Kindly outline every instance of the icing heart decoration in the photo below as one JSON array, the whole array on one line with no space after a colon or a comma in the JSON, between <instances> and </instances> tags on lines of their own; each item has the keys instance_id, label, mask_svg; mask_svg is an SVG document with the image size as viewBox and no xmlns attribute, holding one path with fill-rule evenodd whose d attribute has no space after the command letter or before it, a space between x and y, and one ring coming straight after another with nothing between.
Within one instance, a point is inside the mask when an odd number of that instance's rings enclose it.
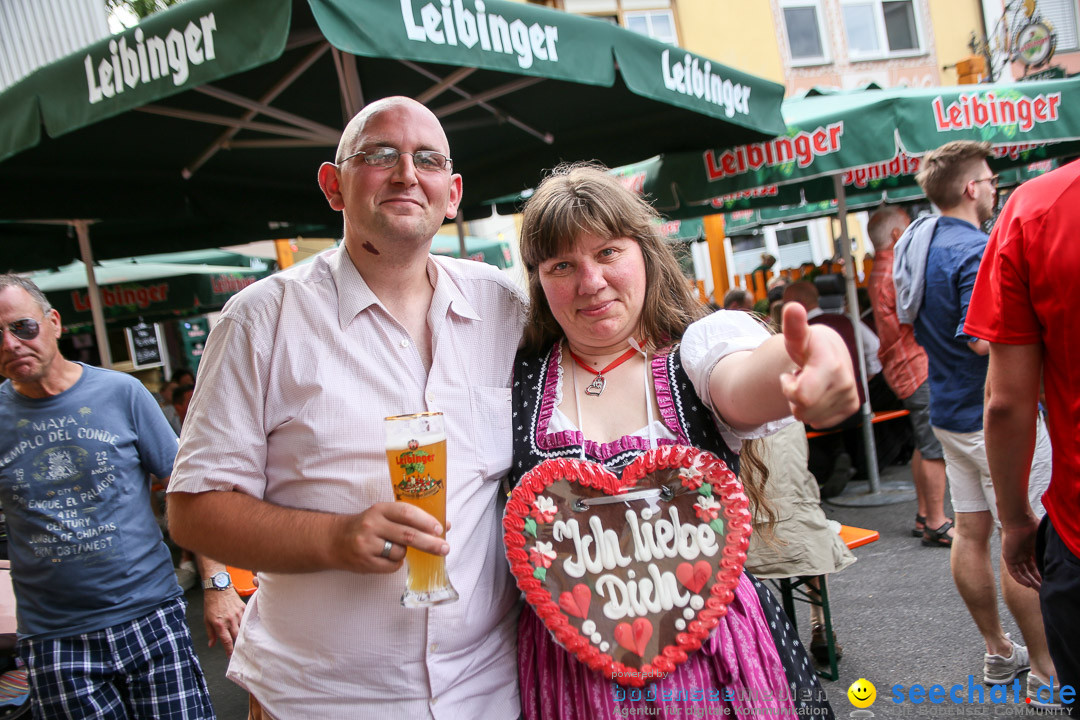
<instances>
[{"instance_id":1,"label":"icing heart decoration","mask_svg":"<svg viewBox=\"0 0 1080 720\"><path fill-rule=\"evenodd\" d=\"M705 641L727 611L742 572L751 530L749 504L740 482L723 461L709 453L691 447L672 445L648 451L625 467L621 479L599 464L567 459L546 460L525 475L508 500L503 521L508 560L520 590L558 642L589 667L624 685L639 686L668 675Z\"/></svg>"}]
</instances>

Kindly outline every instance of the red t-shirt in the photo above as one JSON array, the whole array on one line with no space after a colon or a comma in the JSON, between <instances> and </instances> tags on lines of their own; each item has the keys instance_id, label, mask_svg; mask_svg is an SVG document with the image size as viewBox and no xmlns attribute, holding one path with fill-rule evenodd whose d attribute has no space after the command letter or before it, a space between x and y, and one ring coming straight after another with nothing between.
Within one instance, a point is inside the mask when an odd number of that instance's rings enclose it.
<instances>
[{"instance_id":1,"label":"red t-shirt","mask_svg":"<svg viewBox=\"0 0 1080 720\"><path fill-rule=\"evenodd\" d=\"M1042 343L1044 352L1044 380L1053 453L1052 484L1042 500L1055 528L1073 554L1080 556L1080 160L1048 174L1028 181L1014 192L998 219L981 264L965 324L965 333L994 343L1015 344Z\"/></svg>"}]
</instances>

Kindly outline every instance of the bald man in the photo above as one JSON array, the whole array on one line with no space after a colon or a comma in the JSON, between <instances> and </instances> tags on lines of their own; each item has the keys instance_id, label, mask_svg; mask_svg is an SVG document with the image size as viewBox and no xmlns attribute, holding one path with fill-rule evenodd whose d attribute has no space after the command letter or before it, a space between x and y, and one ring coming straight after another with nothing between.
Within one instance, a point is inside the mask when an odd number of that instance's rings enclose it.
<instances>
[{"instance_id":1,"label":"bald man","mask_svg":"<svg viewBox=\"0 0 1080 720\"><path fill-rule=\"evenodd\" d=\"M518 718L520 710L516 667L516 591L501 548L499 486L511 462L510 372L524 323L525 299L497 270L485 264L430 255L431 239L444 220L455 216L462 194L462 179L453 172L447 139L438 121L427 108L407 98L389 98L369 105L347 125L333 161L322 164L317 178L330 206L344 215L343 246L251 286L228 303L208 342L170 490L170 523L176 542L235 566L258 569L260 586L249 605L227 675L253 694L253 713L275 718ZM449 449L446 517L453 519L451 532L428 513L392 499L382 420L389 415L436 410L444 414ZM405 609L401 604L406 546L444 557L459 601L425 609Z\"/></svg>"}]
</instances>

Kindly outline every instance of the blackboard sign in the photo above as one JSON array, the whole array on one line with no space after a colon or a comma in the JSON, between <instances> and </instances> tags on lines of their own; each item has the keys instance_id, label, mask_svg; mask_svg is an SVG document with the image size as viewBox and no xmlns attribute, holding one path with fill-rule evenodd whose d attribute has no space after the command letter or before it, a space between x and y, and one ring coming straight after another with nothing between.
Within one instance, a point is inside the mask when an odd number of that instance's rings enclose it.
<instances>
[{"instance_id":1,"label":"blackboard sign","mask_svg":"<svg viewBox=\"0 0 1080 720\"><path fill-rule=\"evenodd\" d=\"M163 354L157 324L151 325L141 323L135 326L126 328L126 332L129 352L135 369L140 369L163 366Z\"/></svg>"}]
</instances>

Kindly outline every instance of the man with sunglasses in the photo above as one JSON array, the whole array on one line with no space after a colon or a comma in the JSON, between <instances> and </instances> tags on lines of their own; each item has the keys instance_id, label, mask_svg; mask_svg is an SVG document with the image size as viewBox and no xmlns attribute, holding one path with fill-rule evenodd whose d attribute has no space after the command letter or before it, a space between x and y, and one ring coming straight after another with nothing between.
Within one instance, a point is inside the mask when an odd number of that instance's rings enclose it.
<instances>
[{"instance_id":1,"label":"man with sunglasses","mask_svg":"<svg viewBox=\"0 0 1080 720\"><path fill-rule=\"evenodd\" d=\"M17 605L19 652L28 669L34 717L124 719L132 717L214 718L214 713L186 622L185 603L150 505L150 474L168 479L177 447L175 435L149 392L132 376L65 360L59 352L60 317L33 282L15 275L0 275L0 372L9 379L0 386L0 500L7 518L12 576Z\"/></svg>"},{"instance_id":2,"label":"man with sunglasses","mask_svg":"<svg viewBox=\"0 0 1080 720\"><path fill-rule=\"evenodd\" d=\"M455 217L463 188L440 123L426 107L407 98L389 98L368 105L344 130L334 162L319 167L318 181L331 207L344 215L342 247L255 284L229 301L209 338L170 490L170 530L179 543L233 565L259 570L260 588L250 600L228 673L252 694L252 717L338 719L519 717L515 646L517 594L502 551L498 489L511 463L510 371L524 323L525 299L499 270L481 263L429 255L431 239L445 219ZM385 451L384 417L422 411L443 412L448 437L447 533L427 512L394 501ZM405 545L447 557L447 569L460 600L428 609L403 609Z\"/></svg>"},{"instance_id":3,"label":"man with sunglasses","mask_svg":"<svg viewBox=\"0 0 1080 720\"><path fill-rule=\"evenodd\" d=\"M1037 594L1016 582L1001 563L1002 595L1028 646L1012 641L1001 626L990 546L991 535L999 523L983 434L983 403L989 343L964 331L968 307L988 238L980 227L993 217L996 198L996 180L987 163L990 144L955 140L925 155L916 179L941 216L918 218L906 228L894 249L894 279L899 322L913 325L915 337L927 352L930 389L930 423L943 451L948 482L956 520L950 558L954 582L985 643L984 683L1007 684L1031 666L1027 684L1029 703L1040 705L1038 689L1055 674L1047 648ZM1039 439L1031 465L1029 502L1039 518L1043 513L1040 498L1050 479L1050 446L1044 423L1038 422Z\"/></svg>"}]
</instances>

